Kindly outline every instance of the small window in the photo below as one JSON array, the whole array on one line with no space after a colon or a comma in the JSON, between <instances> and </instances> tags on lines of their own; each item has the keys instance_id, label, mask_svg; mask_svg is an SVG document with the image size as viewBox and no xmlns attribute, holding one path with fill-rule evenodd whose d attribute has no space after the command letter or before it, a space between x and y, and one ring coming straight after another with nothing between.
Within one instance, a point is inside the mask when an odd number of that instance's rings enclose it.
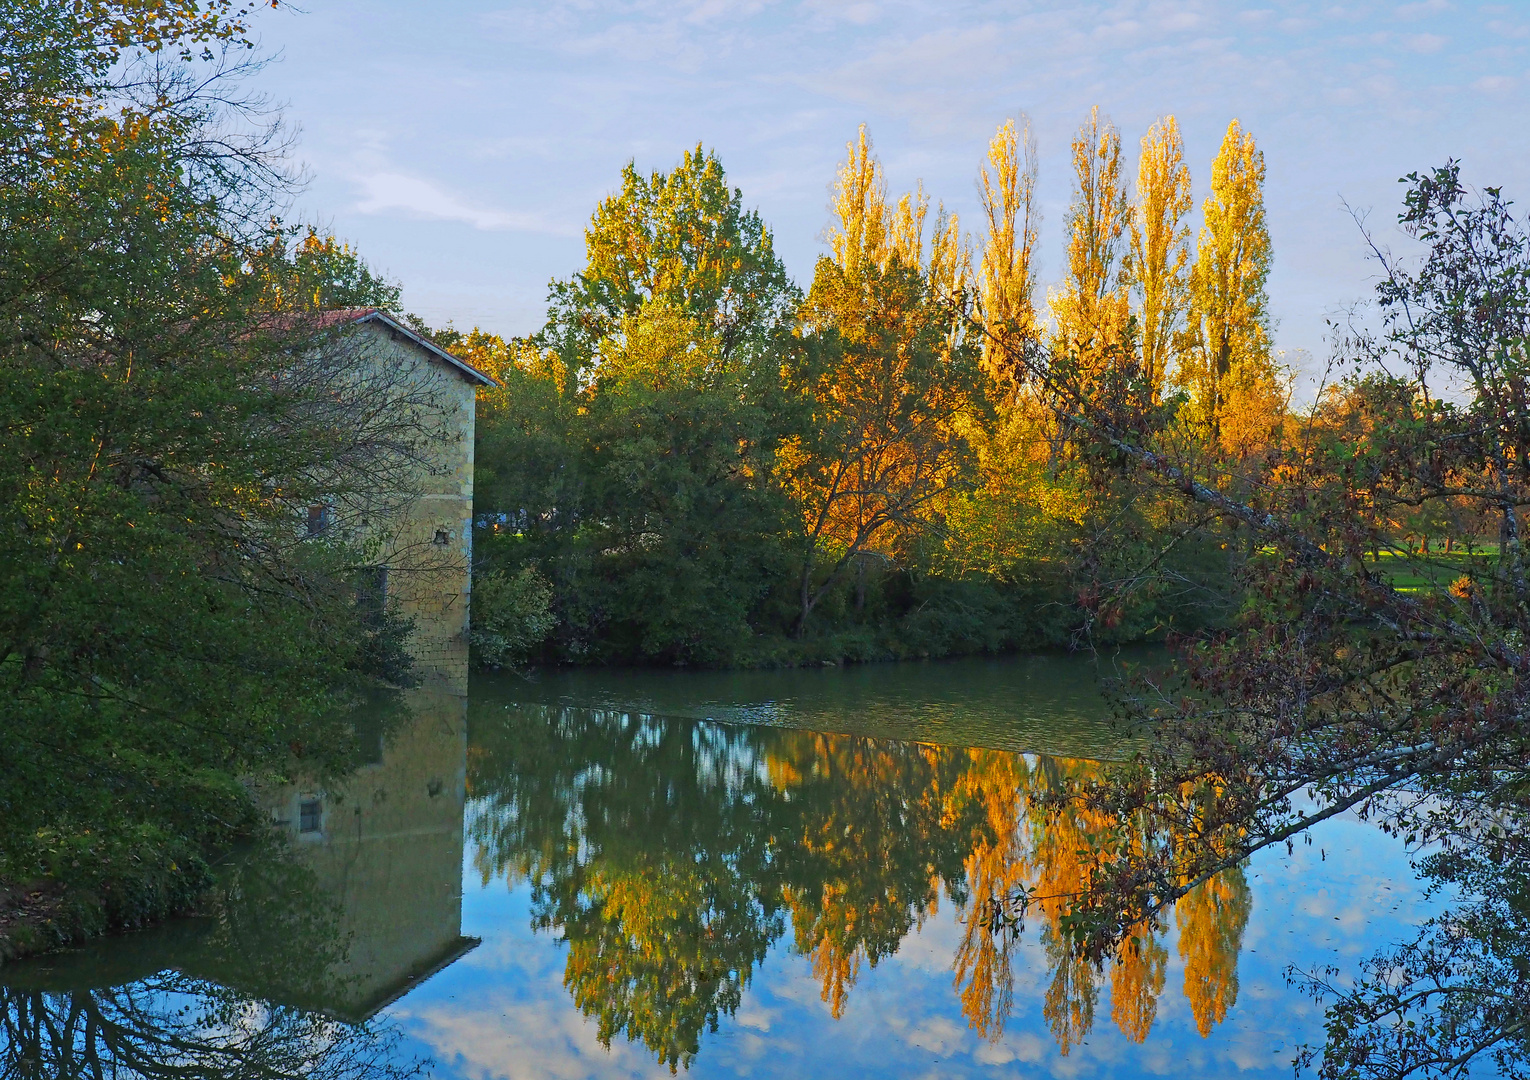
<instances>
[{"instance_id":1,"label":"small window","mask_svg":"<svg viewBox=\"0 0 1530 1080\"><path fill-rule=\"evenodd\" d=\"M367 623L374 627L381 625L385 616L388 592L388 572L387 567L365 567L356 573L356 599L357 605Z\"/></svg>"},{"instance_id":2,"label":"small window","mask_svg":"<svg viewBox=\"0 0 1530 1080\"><path fill-rule=\"evenodd\" d=\"M322 800L317 796L303 796L299 803L299 833L316 833L321 830L322 822Z\"/></svg>"},{"instance_id":3,"label":"small window","mask_svg":"<svg viewBox=\"0 0 1530 1080\"><path fill-rule=\"evenodd\" d=\"M324 532L328 527L331 520L330 508L326 505L317 504L308 507L307 532L310 537L317 536Z\"/></svg>"},{"instance_id":4,"label":"small window","mask_svg":"<svg viewBox=\"0 0 1530 1080\"><path fill-rule=\"evenodd\" d=\"M381 713L366 709L353 721L359 761L362 765L381 765L383 760L384 730Z\"/></svg>"},{"instance_id":5,"label":"small window","mask_svg":"<svg viewBox=\"0 0 1530 1080\"><path fill-rule=\"evenodd\" d=\"M444 546L450 543L450 536L447 530L443 528L440 528L435 531L434 539L434 543L439 546Z\"/></svg>"}]
</instances>

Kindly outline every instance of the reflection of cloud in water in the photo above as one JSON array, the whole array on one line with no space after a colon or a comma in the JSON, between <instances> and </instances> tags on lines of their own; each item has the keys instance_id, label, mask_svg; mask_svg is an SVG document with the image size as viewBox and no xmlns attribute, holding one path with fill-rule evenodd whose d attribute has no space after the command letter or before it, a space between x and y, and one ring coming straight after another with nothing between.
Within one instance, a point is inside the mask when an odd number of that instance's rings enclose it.
<instances>
[{"instance_id":1,"label":"reflection of cloud in water","mask_svg":"<svg viewBox=\"0 0 1530 1080\"><path fill-rule=\"evenodd\" d=\"M493 997L480 999L469 1009L456 1002L420 1009L402 1009L394 1015L411 1033L430 1046L440 1068L451 1067L453 1075L491 1080L567 1080L667 1077L670 1072L640 1048L614 1041L609 1051L600 1045L594 1026L569 1007L562 994L525 1002Z\"/></svg>"},{"instance_id":2,"label":"reflection of cloud in water","mask_svg":"<svg viewBox=\"0 0 1530 1080\"><path fill-rule=\"evenodd\" d=\"M1330 823L1315 848L1264 854L1171 910L1140 952L1097 971L1078 965L1059 983L1058 921L1066 894L1088 876L1087 837L1103 823L1081 813L1058 822L1027 811L1036 794L1090 776L1092 763L784 729L741 728L599 710L544 707L476 729L470 763L469 876L463 919L486 944L394 1012L442 1061L441 1077L664 1076L674 1062L691 1077L797 1075L973 1076L1024 1073L1057 1076L1288 1075L1296 1043L1321 1035L1321 1010L1284 985L1283 968L1372 950L1398 916L1377 912L1390 882L1401 896L1413 888L1401 849L1360 823ZM985 954L982 901L1024 881L1054 899L1032 906L1025 935ZM987 964L983 994L970 996L975 958Z\"/></svg>"}]
</instances>

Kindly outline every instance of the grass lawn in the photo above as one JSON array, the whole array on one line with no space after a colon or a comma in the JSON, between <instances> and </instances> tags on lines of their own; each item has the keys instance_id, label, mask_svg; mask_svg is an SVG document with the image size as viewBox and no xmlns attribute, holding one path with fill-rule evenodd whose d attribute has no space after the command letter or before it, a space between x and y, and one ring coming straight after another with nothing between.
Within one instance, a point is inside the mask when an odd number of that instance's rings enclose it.
<instances>
[{"instance_id":1,"label":"grass lawn","mask_svg":"<svg viewBox=\"0 0 1530 1080\"><path fill-rule=\"evenodd\" d=\"M1479 576L1489 573L1497 559L1497 544L1480 546L1472 555L1459 548L1448 555L1438 552L1410 557L1399 553L1382 552L1379 563L1367 560L1369 567L1384 577L1400 592L1415 593L1448 588L1457 578L1474 571Z\"/></svg>"}]
</instances>

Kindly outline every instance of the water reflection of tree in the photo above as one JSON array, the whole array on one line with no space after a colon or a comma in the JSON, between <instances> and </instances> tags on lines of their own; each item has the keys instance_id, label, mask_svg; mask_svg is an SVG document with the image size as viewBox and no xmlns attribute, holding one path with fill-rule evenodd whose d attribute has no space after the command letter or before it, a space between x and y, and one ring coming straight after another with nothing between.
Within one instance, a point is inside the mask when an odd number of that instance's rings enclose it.
<instances>
[{"instance_id":1,"label":"water reflection of tree","mask_svg":"<svg viewBox=\"0 0 1530 1080\"><path fill-rule=\"evenodd\" d=\"M935 910L942 891L957 905L963 931L954 966L964 1014L980 1035L997 1040L1013 1005L1014 964L1021 939L997 912L1018 893L1027 896L1051 972L1043 1013L1063 1053L1083 1040L1093 1025L1106 968L1074 948L1068 929L1071 899L1093 883L1101 842L1156 843L1067 795L1099 774L1093 762L764 728L741 728L585 710L544 708L476 733L468 762L475 863L485 882L497 876L531 883L535 926L559 931L569 947L564 983L607 1045L618 1032L643 1043L673 1069L692 1061L702 1034L735 1010L756 966L791 924L793 948L810 959L832 1015L840 1017L862 966L874 967ZM1236 995L1236 956L1249 911L1248 888L1235 870L1187 894L1176 910L1186 994L1203 1035L1224 1018ZM1145 923L1108 959L1112 1018L1129 1038L1141 1042L1152 1027L1166 978L1165 927Z\"/></svg>"},{"instance_id":2,"label":"water reflection of tree","mask_svg":"<svg viewBox=\"0 0 1530 1080\"><path fill-rule=\"evenodd\" d=\"M132 937L73 956L67 954L37 969L6 969L12 985L0 986L0 1075L10 1080L267 1080L398 1080L421 1073L423 1063L396 1061L397 1031L382 1023L347 1024L319 1010L344 990L332 973L345 956L346 944L338 929L338 910L316 890L312 873L277 849L253 851L223 867L207 917L167 929L165 936L144 944L141 961Z\"/></svg>"},{"instance_id":3,"label":"water reflection of tree","mask_svg":"<svg viewBox=\"0 0 1530 1080\"><path fill-rule=\"evenodd\" d=\"M974 900L964 915L964 935L954 962L964 1013L978 1033L997 1040L1013 1003L1012 955L1019 936L1002 928L1015 922L1001 917L1015 896L1026 897L1026 914L1038 920L1051 974L1042 1010L1061 1051L1065 1054L1091 1030L1103 977L1102 966L1078 952L1067 929L1073 899L1097 884L1103 842L1144 846L1156 840L1144 834L1140 822L1121 822L1069 795L1098 778L1101 766L1091 762L972 750L956 790L958 798L981 806L986 825L966 860ZM1236 995L1236 958L1249 911L1249 892L1236 868L1206 883L1181 900L1176 910L1181 954L1186 963L1185 992L1203 1036L1225 1016ZM1166 977L1167 953L1159 924L1137 924L1108 959L1112 1018L1129 1040L1143 1042L1151 1029Z\"/></svg>"},{"instance_id":4,"label":"water reflection of tree","mask_svg":"<svg viewBox=\"0 0 1530 1080\"><path fill-rule=\"evenodd\" d=\"M420 1074L419 1065L399 1065L391 1059L397 1037L366 1025L352 1026L300 1008L260 1004L216 985L168 971L121 987L55 992L0 987L0 1075L17 1080L81 1080L103 1078L164 1080L287 1080L299 1076L315 1080L395 1080Z\"/></svg>"},{"instance_id":5,"label":"water reflection of tree","mask_svg":"<svg viewBox=\"0 0 1530 1080\"><path fill-rule=\"evenodd\" d=\"M833 1017L840 1017L863 960L871 967L895 951L905 935L934 911L942 884L958 904L966 898L963 861L977 821L971 812L954 813L949 795L964 769L961 755L943 747L782 730L760 741L778 795L771 821L782 850L777 860L784 870L784 897L790 910L796 950L810 957Z\"/></svg>"},{"instance_id":6,"label":"water reflection of tree","mask_svg":"<svg viewBox=\"0 0 1530 1080\"><path fill-rule=\"evenodd\" d=\"M746 734L680 721L638 721L619 714L549 709L525 724L505 725L469 749L469 794L480 802L468 828L475 843L474 860L485 881L500 875L531 882L535 926L559 930L570 948L564 981L583 1013L596 1019L604 1044L619 1032L644 1043L667 1065L688 1064L698 1049L700 1032L736 1008L753 970L782 931L770 823L771 789Z\"/></svg>"}]
</instances>

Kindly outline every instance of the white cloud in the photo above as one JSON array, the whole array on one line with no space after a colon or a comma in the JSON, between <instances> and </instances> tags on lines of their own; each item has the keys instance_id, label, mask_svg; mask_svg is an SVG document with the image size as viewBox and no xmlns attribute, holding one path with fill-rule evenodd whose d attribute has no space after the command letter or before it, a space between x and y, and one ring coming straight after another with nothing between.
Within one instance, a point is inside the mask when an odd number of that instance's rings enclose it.
<instances>
[{"instance_id":1,"label":"white cloud","mask_svg":"<svg viewBox=\"0 0 1530 1080\"><path fill-rule=\"evenodd\" d=\"M1472 88L1481 93L1495 95L1502 95L1514 90L1518 82L1516 78L1508 76L1485 76L1472 83Z\"/></svg>"},{"instance_id":2,"label":"white cloud","mask_svg":"<svg viewBox=\"0 0 1530 1080\"><path fill-rule=\"evenodd\" d=\"M641 1044L633 1044L618 1036L608 1049L600 1045L594 1024L583 1017L558 994L534 1001L515 1001L500 997L483 1000L478 1009L433 1005L414 1011L400 1008L393 1015L413 1034L428 1044L439 1061L456 1065L452 1072L482 1080L583 1080L594 1078L661 1080L669 1074Z\"/></svg>"},{"instance_id":3,"label":"white cloud","mask_svg":"<svg viewBox=\"0 0 1530 1080\"><path fill-rule=\"evenodd\" d=\"M1435 34L1424 33L1410 36L1404 39L1404 44L1410 51L1420 54L1432 54L1437 52L1449 41L1446 37Z\"/></svg>"},{"instance_id":4,"label":"white cloud","mask_svg":"<svg viewBox=\"0 0 1530 1080\"><path fill-rule=\"evenodd\" d=\"M509 230L562 236L577 234L566 226L550 222L538 214L476 206L445 190L432 181L396 171L379 171L356 177L362 194L354 209L365 214L399 213L409 216L465 223L482 230Z\"/></svg>"}]
</instances>

